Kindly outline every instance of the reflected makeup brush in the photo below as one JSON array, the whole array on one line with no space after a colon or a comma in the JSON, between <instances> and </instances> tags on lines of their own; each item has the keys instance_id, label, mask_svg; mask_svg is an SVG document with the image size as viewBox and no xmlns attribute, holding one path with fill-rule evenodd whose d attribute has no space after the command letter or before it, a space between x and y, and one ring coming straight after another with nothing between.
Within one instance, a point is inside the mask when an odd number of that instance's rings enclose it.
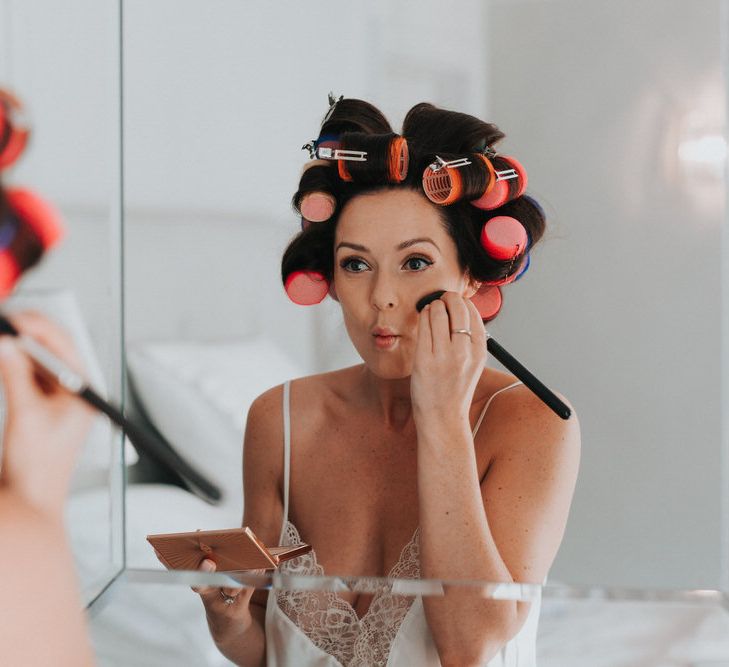
<instances>
[{"instance_id":1,"label":"reflected makeup brush","mask_svg":"<svg viewBox=\"0 0 729 667\"><path fill-rule=\"evenodd\" d=\"M569 419L571 412L570 408L566 405L550 390L508 352L486 331L488 351L506 368L510 371L520 380L562 419ZM416 302L416 309L419 313L426 305L439 298L444 294L446 290L440 290L428 294Z\"/></svg>"},{"instance_id":2,"label":"reflected makeup brush","mask_svg":"<svg viewBox=\"0 0 729 667\"><path fill-rule=\"evenodd\" d=\"M161 442L157 442L154 436L125 417L121 410L102 398L100 394L87 384L83 378L34 339L20 333L4 315L0 314L0 335L10 335L16 337L20 345L40 370L50 377L62 387L108 417L112 422L121 427L134 445L164 467L177 473L211 500L220 500L222 496L220 489L202 476L175 452Z\"/></svg>"},{"instance_id":3,"label":"reflected makeup brush","mask_svg":"<svg viewBox=\"0 0 729 667\"><path fill-rule=\"evenodd\" d=\"M19 332L8 318L0 312L0 335L12 335L43 374L52 379L65 389L107 416L112 422L122 428L133 444L165 469L175 472L212 502L222 498L221 490L193 468L163 440L129 420L120 409L109 403L79 375L33 338ZM59 241L63 234L63 228L60 216L53 207L29 190L13 189L6 190L0 186L0 299L9 295L24 272L39 262L45 252Z\"/></svg>"}]
</instances>

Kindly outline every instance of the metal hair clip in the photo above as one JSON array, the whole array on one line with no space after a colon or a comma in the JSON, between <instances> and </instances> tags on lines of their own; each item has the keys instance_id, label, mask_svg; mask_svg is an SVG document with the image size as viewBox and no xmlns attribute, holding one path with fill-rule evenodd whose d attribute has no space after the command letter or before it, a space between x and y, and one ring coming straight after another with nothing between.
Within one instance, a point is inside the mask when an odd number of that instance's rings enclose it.
<instances>
[{"instance_id":1,"label":"metal hair clip","mask_svg":"<svg viewBox=\"0 0 729 667\"><path fill-rule=\"evenodd\" d=\"M329 147L318 147L315 152L316 156L322 159L340 160L359 161L367 161L367 151L360 151L341 149L336 149Z\"/></svg>"},{"instance_id":2,"label":"metal hair clip","mask_svg":"<svg viewBox=\"0 0 729 667\"><path fill-rule=\"evenodd\" d=\"M508 169L510 170L496 171L495 173L497 177L496 181L508 180L515 179L519 177L518 172L514 169Z\"/></svg>"},{"instance_id":3,"label":"metal hair clip","mask_svg":"<svg viewBox=\"0 0 729 667\"><path fill-rule=\"evenodd\" d=\"M328 95L328 99L330 107L322 123L323 126L330 118L336 106L339 102L343 100L343 95L340 95L339 99L336 99L332 91L330 91Z\"/></svg>"},{"instance_id":4,"label":"metal hair clip","mask_svg":"<svg viewBox=\"0 0 729 667\"><path fill-rule=\"evenodd\" d=\"M304 150L308 150L310 159L316 159L316 140L311 140L311 141L303 145L301 149Z\"/></svg>"},{"instance_id":5,"label":"metal hair clip","mask_svg":"<svg viewBox=\"0 0 729 667\"><path fill-rule=\"evenodd\" d=\"M497 154L496 150L489 146L487 146L481 151L487 158L491 159L495 158Z\"/></svg>"},{"instance_id":6,"label":"metal hair clip","mask_svg":"<svg viewBox=\"0 0 729 667\"><path fill-rule=\"evenodd\" d=\"M444 160L439 156L436 155L436 162L431 163L429 166L430 169L435 172L439 171L444 168L456 168L468 165L472 163L466 158L460 158L449 162Z\"/></svg>"}]
</instances>

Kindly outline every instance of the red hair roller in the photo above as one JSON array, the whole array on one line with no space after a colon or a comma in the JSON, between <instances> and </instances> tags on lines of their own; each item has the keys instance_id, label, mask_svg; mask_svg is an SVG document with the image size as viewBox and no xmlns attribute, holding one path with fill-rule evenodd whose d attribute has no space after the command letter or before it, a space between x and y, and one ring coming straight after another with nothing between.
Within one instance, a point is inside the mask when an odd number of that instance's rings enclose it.
<instances>
[{"instance_id":1,"label":"red hair roller","mask_svg":"<svg viewBox=\"0 0 729 667\"><path fill-rule=\"evenodd\" d=\"M502 304L502 295L500 290L497 286L487 285L485 283L471 299L472 302L476 307L482 319L486 321L493 319L497 315L501 308Z\"/></svg>"},{"instance_id":2,"label":"red hair roller","mask_svg":"<svg viewBox=\"0 0 729 667\"><path fill-rule=\"evenodd\" d=\"M11 292L22 273L39 261L45 251L57 243L64 234L60 216L53 207L36 195L25 189L12 189L3 193L7 208L0 224L0 298L4 298Z\"/></svg>"},{"instance_id":3,"label":"red hair roller","mask_svg":"<svg viewBox=\"0 0 729 667\"><path fill-rule=\"evenodd\" d=\"M22 120L23 108L19 100L7 91L0 89L0 170L10 167L19 157L26 147L30 130Z\"/></svg>"},{"instance_id":4,"label":"red hair roller","mask_svg":"<svg viewBox=\"0 0 729 667\"><path fill-rule=\"evenodd\" d=\"M487 221L482 227L481 236L481 244L489 255L498 260L510 260L522 253L528 244L528 235L522 224L515 218L508 216L497 216Z\"/></svg>"},{"instance_id":5,"label":"red hair roller","mask_svg":"<svg viewBox=\"0 0 729 667\"><path fill-rule=\"evenodd\" d=\"M286 278L284 288L290 300L295 303L301 305L313 305L323 301L329 290L329 283L321 273L316 271L302 270L298 270L293 272Z\"/></svg>"},{"instance_id":6,"label":"red hair roller","mask_svg":"<svg viewBox=\"0 0 729 667\"><path fill-rule=\"evenodd\" d=\"M510 198L508 179L499 179L497 171L497 179L492 188L488 189L480 198L471 201L471 204L483 210L491 210L499 207L507 203L510 199L514 199L522 195L526 190L528 179L526 171L519 161L512 157L508 156L498 156L507 163L516 171L519 188L514 196Z\"/></svg>"}]
</instances>

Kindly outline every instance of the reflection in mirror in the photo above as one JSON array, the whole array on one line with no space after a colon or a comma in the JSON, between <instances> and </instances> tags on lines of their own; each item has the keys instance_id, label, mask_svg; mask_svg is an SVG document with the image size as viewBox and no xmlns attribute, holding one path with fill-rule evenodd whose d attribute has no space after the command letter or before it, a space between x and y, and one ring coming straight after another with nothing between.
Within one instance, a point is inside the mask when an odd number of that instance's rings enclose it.
<instances>
[{"instance_id":1,"label":"reflection in mirror","mask_svg":"<svg viewBox=\"0 0 729 667\"><path fill-rule=\"evenodd\" d=\"M381 393L376 401L353 371L335 372L363 362L372 370L388 345L369 351L353 299L356 284L394 258L381 249L426 201L387 191L342 204L341 228L369 250L354 249L333 266L337 297L306 309L292 303L281 288L280 258L301 221L289 206L308 156L298 148L318 136L327 91L372 101L399 131L406 112L421 99L493 122L509 135L496 149L517 157L529 173L528 191L546 210L547 228L523 280L504 286L504 307L488 330L549 386L569 398L580 417L584 445L577 488L562 546L549 572L536 645L547 665L578 664L645 665L728 659L721 595L686 606L668 598L641 605L558 595L582 586L674 589L727 588L725 444L720 405L723 344L719 335L724 187L726 87L720 69L722 2L666 3L467 2L457 14L433 2L425 12L378 2L352 8L344 18L333 3L252 8L221 1L212 14L202 2L131 2L124 4L126 281L128 371L136 408L176 450L223 487L227 497L214 507L189 492L183 480L162 477L144 456L130 474L126 498L129 573L162 569L145 535L233 527L249 523L267 545L299 539L311 542L326 574L385 574L409 554L414 525L427 526L456 491L426 514L421 470L405 472L415 430L396 435L382 426L407 420ZM95 625L97 650L115 664L114 626L133 634L157 626L170 649L191 648L174 664L225 664L207 631L200 599L185 586L165 589L128 578ZM386 281L372 284L373 313L399 312L401 293ZM363 618L373 603L370 596L339 591L342 618ZM483 435L504 442L506 393L482 423ZM245 429L264 453L245 462L246 500L243 504L241 444ZM518 512L519 500L536 513L549 509L531 486L500 518ZM492 535L503 563L520 551L507 530ZM491 357L485 377L503 379L478 395L485 399L511 384ZM290 405L290 476L284 484L284 413ZM449 573L454 572L473 529L453 539ZM207 601L222 610L234 591L218 582ZM315 40L304 26L316 26L325 35L347 35L346 47ZM525 431L536 456L546 454L548 437ZM262 627L274 627L262 618L265 590L252 595ZM476 458L489 480L497 479L498 467ZM506 569L516 579L542 582L543 576ZM276 605L296 615L293 601L277 594ZM388 420L362 416L392 405ZM268 32L251 26L275 26L278 42L272 48ZM289 646L295 631L290 624L279 645ZM293 378L290 400L284 400L282 384ZM673 622L693 630L677 639ZM526 476L495 489L513 491ZM497 532L500 517L491 515L487 527ZM373 222L391 221L374 237ZM326 396L337 406L322 417ZM412 300L444 285L430 284ZM440 469L454 470L455 454Z\"/></svg>"},{"instance_id":2,"label":"reflection in mirror","mask_svg":"<svg viewBox=\"0 0 729 667\"><path fill-rule=\"evenodd\" d=\"M2 184L10 192L24 187L52 204L60 214L65 232L61 242L22 280L11 297L3 303L4 313L37 309L70 333L92 385L118 403L121 398L121 247L119 143L119 21L117 0L100 2L24 3L8 0L0 3L0 87L11 91L24 104L24 114L18 119L31 127L26 150L12 166L2 170ZM65 514L84 602L89 605L123 567L121 435L104 417L95 418L74 472ZM136 453L130 448L127 455L133 460Z\"/></svg>"}]
</instances>

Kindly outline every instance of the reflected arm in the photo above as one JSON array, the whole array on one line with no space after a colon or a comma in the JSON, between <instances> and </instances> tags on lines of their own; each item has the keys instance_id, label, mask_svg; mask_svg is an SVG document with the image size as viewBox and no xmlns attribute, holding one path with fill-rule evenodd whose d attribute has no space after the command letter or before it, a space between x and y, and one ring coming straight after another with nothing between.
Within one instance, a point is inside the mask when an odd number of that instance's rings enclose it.
<instances>
[{"instance_id":1,"label":"reflected arm","mask_svg":"<svg viewBox=\"0 0 729 667\"><path fill-rule=\"evenodd\" d=\"M1 486L0 491L0 570L3 577L0 613L0 652L3 664L36 666L57 665L90 666L94 664L72 556L65 533L62 516L50 516L31 506L6 486Z\"/></svg>"}]
</instances>

